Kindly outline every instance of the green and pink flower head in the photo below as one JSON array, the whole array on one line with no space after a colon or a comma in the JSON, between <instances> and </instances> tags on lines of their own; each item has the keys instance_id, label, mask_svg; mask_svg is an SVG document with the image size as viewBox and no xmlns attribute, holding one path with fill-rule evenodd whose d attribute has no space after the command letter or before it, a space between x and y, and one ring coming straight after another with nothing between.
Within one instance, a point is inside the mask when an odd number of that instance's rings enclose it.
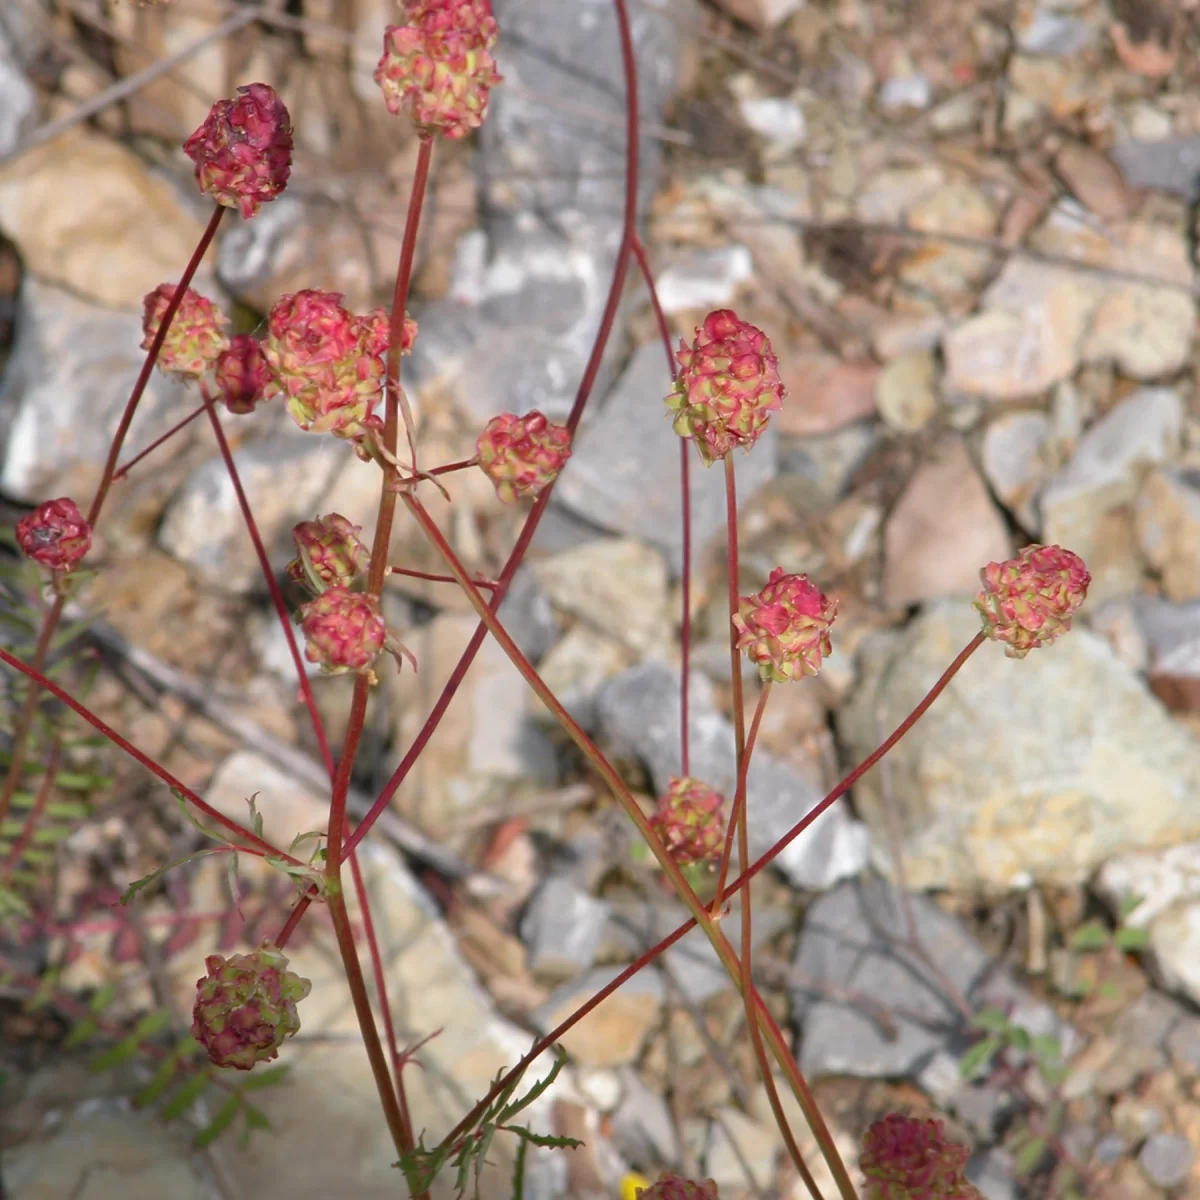
<instances>
[{"instance_id":1,"label":"green and pink flower head","mask_svg":"<svg viewBox=\"0 0 1200 1200\"><path fill-rule=\"evenodd\" d=\"M687 1180L665 1171L651 1187L637 1190L638 1200L720 1200L716 1183L712 1180L696 1181Z\"/></svg>"},{"instance_id":2,"label":"green and pink flower head","mask_svg":"<svg viewBox=\"0 0 1200 1200\"><path fill-rule=\"evenodd\" d=\"M257 340L249 334L239 334L232 338L229 345L215 360L214 379L219 398L230 412L236 414L250 414L267 396L274 375Z\"/></svg>"},{"instance_id":3,"label":"green and pink flower head","mask_svg":"<svg viewBox=\"0 0 1200 1200\"><path fill-rule=\"evenodd\" d=\"M980 573L982 588L973 602L982 618L984 635L1004 643L1007 657L1022 658L1033 648L1049 644L1070 630L1073 615L1084 602L1091 579L1083 560L1076 554L1059 546L1034 544L1025 548L1014 558L1001 563L989 563Z\"/></svg>"},{"instance_id":4,"label":"green and pink flower head","mask_svg":"<svg viewBox=\"0 0 1200 1200\"><path fill-rule=\"evenodd\" d=\"M781 568L775 568L762 591L741 598L738 612L732 619L738 635L737 645L759 668L761 680L783 682L818 674L824 659L832 653L830 630L837 614L837 602L826 596L805 574L786 574Z\"/></svg>"},{"instance_id":5,"label":"green and pink flower head","mask_svg":"<svg viewBox=\"0 0 1200 1200\"><path fill-rule=\"evenodd\" d=\"M273 88L260 82L239 88L237 97L217 102L199 128L184 142L183 150L195 164L195 177L200 190L222 206L237 208L245 220L253 216L262 204L273 200L284 190L290 174L293 142L289 113Z\"/></svg>"},{"instance_id":6,"label":"green and pink flower head","mask_svg":"<svg viewBox=\"0 0 1200 1200\"><path fill-rule=\"evenodd\" d=\"M340 514L334 513L296 524L291 533L299 554L287 566L287 575L296 584L318 594L331 586L348 585L368 566L370 556L368 549L358 536L362 529Z\"/></svg>"},{"instance_id":7,"label":"green and pink flower head","mask_svg":"<svg viewBox=\"0 0 1200 1200\"><path fill-rule=\"evenodd\" d=\"M373 679L373 666L387 640L387 629L376 598L368 594L354 592L341 583L329 587L299 609L297 615L306 639L306 659L320 665L322 673L328 675L352 672Z\"/></svg>"},{"instance_id":8,"label":"green and pink flower head","mask_svg":"<svg viewBox=\"0 0 1200 1200\"><path fill-rule=\"evenodd\" d=\"M490 89L502 81L490 52L497 40L497 26L488 0L407 0L404 24L387 26L384 37L384 50L373 77L382 91L389 113L408 115L422 136L440 135L460 140L482 124L487 112Z\"/></svg>"},{"instance_id":9,"label":"green and pink flower head","mask_svg":"<svg viewBox=\"0 0 1200 1200\"><path fill-rule=\"evenodd\" d=\"M709 861L720 854L725 838L724 797L701 781L691 777L674 777L669 780L666 791L659 801L650 823L675 861L681 866Z\"/></svg>"},{"instance_id":10,"label":"green and pink flower head","mask_svg":"<svg viewBox=\"0 0 1200 1200\"><path fill-rule=\"evenodd\" d=\"M248 954L236 954L227 959L217 953L206 958L206 975L198 980L193 1015L192 1033L215 1065L249 1071L259 1062L274 1060L283 1041L301 1028L296 1005L310 993L311 982L286 969L288 958L269 941L264 941L258 950Z\"/></svg>"},{"instance_id":11,"label":"green and pink flower head","mask_svg":"<svg viewBox=\"0 0 1200 1200\"><path fill-rule=\"evenodd\" d=\"M750 448L766 428L771 412L780 410L785 392L778 370L778 361L764 332L739 318L730 309L711 312L697 329L692 346L682 341L676 355L680 369L674 389L666 399L667 408L675 414L674 429L681 437L694 439L703 461L708 465L725 457L736 447Z\"/></svg>"},{"instance_id":12,"label":"green and pink flower head","mask_svg":"<svg viewBox=\"0 0 1200 1200\"><path fill-rule=\"evenodd\" d=\"M229 321L209 300L189 287L184 293L160 348L156 364L161 371L185 378L201 376L214 367L220 356L231 345L223 329ZM177 285L164 283L146 295L143 302L143 350L150 350L168 308L177 291Z\"/></svg>"},{"instance_id":13,"label":"green and pink flower head","mask_svg":"<svg viewBox=\"0 0 1200 1200\"><path fill-rule=\"evenodd\" d=\"M476 449L480 466L492 482L500 499L509 504L523 496L534 497L556 478L571 455L571 434L565 426L552 423L536 409L523 416L505 413L491 419L478 439Z\"/></svg>"},{"instance_id":14,"label":"green and pink flower head","mask_svg":"<svg viewBox=\"0 0 1200 1200\"><path fill-rule=\"evenodd\" d=\"M964 1171L970 1152L966 1147L947 1140L940 1120L923 1119L892 1113L870 1125L864 1137L860 1167L867 1181L864 1200L983 1200L982 1195L965 1177Z\"/></svg>"},{"instance_id":15,"label":"green and pink flower head","mask_svg":"<svg viewBox=\"0 0 1200 1200\"><path fill-rule=\"evenodd\" d=\"M27 558L55 572L70 572L91 548L91 528L73 501L64 497L43 503L16 524L16 538L20 549Z\"/></svg>"}]
</instances>

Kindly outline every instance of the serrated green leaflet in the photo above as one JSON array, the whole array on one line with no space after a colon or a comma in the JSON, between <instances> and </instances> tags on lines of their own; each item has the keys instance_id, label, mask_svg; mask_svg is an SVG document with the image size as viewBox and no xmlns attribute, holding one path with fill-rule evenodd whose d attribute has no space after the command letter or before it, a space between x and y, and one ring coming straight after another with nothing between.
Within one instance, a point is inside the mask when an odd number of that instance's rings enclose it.
<instances>
[{"instance_id":1,"label":"serrated green leaflet","mask_svg":"<svg viewBox=\"0 0 1200 1200\"><path fill-rule=\"evenodd\" d=\"M230 1125L238 1114L241 1107L241 1098L235 1091L227 1097L209 1124L195 1135L193 1142L195 1148L200 1149L212 1144Z\"/></svg>"},{"instance_id":2,"label":"serrated green leaflet","mask_svg":"<svg viewBox=\"0 0 1200 1200\"><path fill-rule=\"evenodd\" d=\"M176 1119L184 1114L206 1089L210 1082L207 1068L202 1068L184 1083L162 1110L162 1117L167 1120Z\"/></svg>"}]
</instances>

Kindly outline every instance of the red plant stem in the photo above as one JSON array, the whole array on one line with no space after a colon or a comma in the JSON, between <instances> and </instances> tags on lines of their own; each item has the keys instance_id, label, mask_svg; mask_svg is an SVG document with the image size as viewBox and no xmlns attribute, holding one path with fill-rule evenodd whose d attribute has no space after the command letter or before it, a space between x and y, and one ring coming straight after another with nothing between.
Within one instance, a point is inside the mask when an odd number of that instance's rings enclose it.
<instances>
[{"instance_id":1,"label":"red plant stem","mask_svg":"<svg viewBox=\"0 0 1200 1200\"><path fill-rule=\"evenodd\" d=\"M136 465L199 417L203 415L206 407L202 404L180 421L138 453L115 472L113 478L114 482L120 480Z\"/></svg>"},{"instance_id":2,"label":"red plant stem","mask_svg":"<svg viewBox=\"0 0 1200 1200\"><path fill-rule=\"evenodd\" d=\"M401 575L433 582L452 583L457 583L453 576L449 575L424 572L395 566L388 566L387 571L388 575ZM500 585L496 582L477 578L472 581L479 587L490 590L494 590Z\"/></svg>"},{"instance_id":3,"label":"red plant stem","mask_svg":"<svg viewBox=\"0 0 1200 1200\"><path fill-rule=\"evenodd\" d=\"M34 831L47 805L58 770L61 746L61 737L56 735L53 741L44 773L34 803L29 812L21 832L16 841L11 848L5 866L4 877L6 882L11 880L12 875L33 836Z\"/></svg>"},{"instance_id":4,"label":"red plant stem","mask_svg":"<svg viewBox=\"0 0 1200 1200\"><path fill-rule=\"evenodd\" d=\"M87 521L94 531L110 486L124 440L172 322L194 275L217 230L225 209L217 205L207 227L201 237L168 304L134 385L113 438L99 485L89 508ZM9 766L0 795L0 822L6 817L23 768L30 734L37 709L39 688L31 688L12 732L12 748ZM62 614L65 598L59 594L44 618L35 649L32 665L35 673L40 674L44 668L50 645Z\"/></svg>"},{"instance_id":5,"label":"red plant stem","mask_svg":"<svg viewBox=\"0 0 1200 1200\"><path fill-rule=\"evenodd\" d=\"M246 495L227 439L213 400L205 385L201 382L201 392L219 450L236 496L247 531L252 541L262 574L281 625L297 672L300 692L309 716L323 761L328 772L333 773L332 754L286 606Z\"/></svg>"},{"instance_id":6,"label":"red plant stem","mask_svg":"<svg viewBox=\"0 0 1200 1200\"><path fill-rule=\"evenodd\" d=\"M159 764L139 750L84 705L59 686L36 670L0 647L0 661L29 678L70 708L116 747L124 752L165 783L204 815L215 821L247 845L234 848L278 857L292 865L301 865L297 859L266 841L211 806Z\"/></svg>"},{"instance_id":7,"label":"red plant stem","mask_svg":"<svg viewBox=\"0 0 1200 1200\"><path fill-rule=\"evenodd\" d=\"M681 534L681 681L680 702L681 724L681 776L689 776L689 746L690 742L689 707L691 620L691 554L690 451L687 438L680 438ZM646 286L666 356L668 369L674 383L678 379L677 366L671 343L670 329L659 298L644 246L639 238L634 239L633 250Z\"/></svg>"},{"instance_id":8,"label":"red plant stem","mask_svg":"<svg viewBox=\"0 0 1200 1200\"><path fill-rule=\"evenodd\" d=\"M470 458L461 460L430 469L424 473L428 475L435 476L446 474L474 467L480 464L478 456L473 456Z\"/></svg>"},{"instance_id":9,"label":"red plant stem","mask_svg":"<svg viewBox=\"0 0 1200 1200\"><path fill-rule=\"evenodd\" d=\"M274 941L275 945L280 949L284 948L313 901L313 897L307 894L300 897L292 910Z\"/></svg>"},{"instance_id":10,"label":"red plant stem","mask_svg":"<svg viewBox=\"0 0 1200 1200\"><path fill-rule=\"evenodd\" d=\"M635 56L626 0L614 0L620 38L623 69L626 87L626 165L622 238L600 326L566 424L573 437L595 382L618 311L636 233L639 137L638 96ZM462 682L486 636L487 627L481 621L429 715L406 754L347 843L347 851L356 847L381 815L423 751ZM525 554L553 492L553 481L536 499L493 591L491 611L496 612Z\"/></svg>"}]
</instances>

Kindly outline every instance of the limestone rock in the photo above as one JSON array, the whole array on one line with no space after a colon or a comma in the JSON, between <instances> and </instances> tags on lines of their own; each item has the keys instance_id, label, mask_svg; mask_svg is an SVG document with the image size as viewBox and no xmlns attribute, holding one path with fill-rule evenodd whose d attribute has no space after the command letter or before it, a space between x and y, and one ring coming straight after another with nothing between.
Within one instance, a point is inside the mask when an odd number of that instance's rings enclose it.
<instances>
[{"instance_id":1,"label":"limestone rock","mask_svg":"<svg viewBox=\"0 0 1200 1200\"><path fill-rule=\"evenodd\" d=\"M1134 516L1140 547L1148 563L1161 575L1163 590L1169 600L1182 602L1200 599L1200 474L1193 470L1173 470L1157 469L1147 477L1134 506Z\"/></svg>"}]
</instances>

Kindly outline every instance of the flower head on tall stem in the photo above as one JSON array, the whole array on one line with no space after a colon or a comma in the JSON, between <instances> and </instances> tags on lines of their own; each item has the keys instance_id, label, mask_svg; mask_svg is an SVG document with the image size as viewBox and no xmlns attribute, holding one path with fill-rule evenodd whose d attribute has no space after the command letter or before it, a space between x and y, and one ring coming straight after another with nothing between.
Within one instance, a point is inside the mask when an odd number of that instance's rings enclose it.
<instances>
[{"instance_id":1,"label":"flower head on tall stem","mask_svg":"<svg viewBox=\"0 0 1200 1200\"><path fill-rule=\"evenodd\" d=\"M333 585L348 585L369 563L369 550L357 535L363 530L340 514L332 513L296 525L291 533L299 555L286 566L287 575L296 584L318 593Z\"/></svg>"},{"instance_id":2,"label":"flower head on tall stem","mask_svg":"<svg viewBox=\"0 0 1200 1200\"><path fill-rule=\"evenodd\" d=\"M838 603L826 596L806 575L786 573L775 567L762 591L741 598L738 612L732 618L738 636L737 645L759 668L762 680L782 682L818 674L823 661L832 651L830 629L836 617Z\"/></svg>"},{"instance_id":3,"label":"flower head on tall stem","mask_svg":"<svg viewBox=\"0 0 1200 1200\"><path fill-rule=\"evenodd\" d=\"M239 334L232 338L228 347L217 358L214 368L214 379L220 398L230 413L243 414L252 412L259 403L266 399L273 374L257 340L249 334Z\"/></svg>"},{"instance_id":4,"label":"flower head on tall stem","mask_svg":"<svg viewBox=\"0 0 1200 1200\"><path fill-rule=\"evenodd\" d=\"M871 1125L865 1134L860 1165L867 1182L864 1200L982 1200L982 1194L965 1179L964 1170L970 1150L946 1139L941 1121L917 1118L891 1113Z\"/></svg>"},{"instance_id":5,"label":"flower head on tall stem","mask_svg":"<svg viewBox=\"0 0 1200 1200\"><path fill-rule=\"evenodd\" d=\"M778 361L764 332L739 318L730 309L711 312L697 329L692 346L682 341L676 355L680 369L674 389L666 398L667 408L675 414L674 429L681 437L694 439L703 460L708 466L740 446L748 450L765 429L771 412L781 410L785 391L779 375Z\"/></svg>"},{"instance_id":6,"label":"flower head on tall stem","mask_svg":"<svg viewBox=\"0 0 1200 1200\"><path fill-rule=\"evenodd\" d=\"M74 502L65 497L43 503L17 523L16 536L19 547L24 555L33 561L56 572L69 572L86 555L91 545L91 529Z\"/></svg>"},{"instance_id":7,"label":"flower head on tall stem","mask_svg":"<svg viewBox=\"0 0 1200 1200\"><path fill-rule=\"evenodd\" d=\"M359 318L342 305L342 294L312 289L282 296L269 312L263 352L273 372L271 387L287 396L287 409L301 430L332 433L350 438L359 434L383 392L384 364L379 351L379 336L374 318Z\"/></svg>"},{"instance_id":8,"label":"flower head on tall stem","mask_svg":"<svg viewBox=\"0 0 1200 1200\"><path fill-rule=\"evenodd\" d=\"M646 1189L639 1189L636 1193L638 1200L720 1200L716 1183L712 1180L696 1181L687 1180L665 1171L652 1186Z\"/></svg>"},{"instance_id":9,"label":"flower head on tall stem","mask_svg":"<svg viewBox=\"0 0 1200 1200\"><path fill-rule=\"evenodd\" d=\"M973 602L983 621L983 631L987 637L1005 643L1005 655L1021 659L1033 648L1051 643L1070 629L1073 614L1084 602L1091 579L1083 560L1076 554L1059 546L1034 544L1025 548L1014 558L1001 563L989 563L980 573L982 588Z\"/></svg>"},{"instance_id":10,"label":"flower head on tall stem","mask_svg":"<svg viewBox=\"0 0 1200 1200\"><path fill-rule=\"evenodd\" d=\"M272 87L260 82L239 88L237 97L216 102L199 128L184 142L184 151L195 164L195 176L200 190L224 207L237 207L245 220L253 216L263 203L273 200L284 190L290 173L293 141L289 112Z\"/></svg>"},{"instance_id":11,"label":"flower head on tall stem","mask_svg":"<svg viewBox=\"0 0 1200 1200\"><path fill-rule=\"evenodd\" d=\"M384 37L384 50L373 77L382 90L388 110L395 115L405 111L423 137L441 134L450 139L460 139L482 124L487 112L490 89L502 81L490 52L497 40L497 26L488 0L409 0L405 8L406 24L387 26Z\"/></svg>"},{"instance_id":12,"label":"flower head on tall stem","mask_svg":"<svg viewBox=\"0 0 1200 1200\"><path fill-rule=\"evenodd\" d=\"M379 601L372 595L352 592L342 584L330 587L300 608L297 615L306 638L306 659L320 665L323 674L356 673L371 677L373 665L384 647L387 634L386 625L379 609Z\"/></svg>"},{"instance_id":13,"label":"flower head on tall stem","mask_svg":"<svg viewBox=\"0 0 1200 1200\"><path fill-rule=\"evenodd\" d=\"M227 959L217 953L206 958L206 975L199 979L193 1013L192 1033L215 1065L249 1071L255 1064L276 1058L283 1041L301 1028L296 1005L310 993L311 982L286 969L288 958L275 946L265 940L257 951L249 954L236 954Z\"/></svg>"},{"instance_id":14,"label":"flower head on tall stem","mask_svg":"<svg viewBox=\"0 0 1200 1200\"><path fill-rule=\"evenodd\" d=\"M480 466L492 481L501 500L511 504L520 496L534 497L557 477L571 454L571 436L567 427L550 422L541 412L534 410L523 416L505 413L491 419L478 439L476 448Z\"/></svg>"},{"instance_id":15,"label":"flower head on tall stem","mask_svg":"<svg viewBox=\"0 0 1200 1200\"><path fill-rule=\"evenodd\" d=\"M359 318L364 347L367 353L380 358L386 357L390 342L390 313L385 307L379 307ZM412 351L418 331L417 322L406 313L402 324L400 351L401 355L409 355Z\"/></svg>"},{"instance_id":16,"label":"flower head on tall stem","mask_svg":"<svg viewBox=\"0 0 1200 1200\"><path fill-rule=\"evenodd\" d=\"M183 377L197 377L209 371L230 344L223 328L229 321L210 301L189 287L184 294L160 349L156 363L161 371ZM143 301L143 350L150 349L169 305L176 293L176 285L163 283L146 295Z\"/></svg>"},{"instance_id":17,"label":"flower head on tall stem","mask_svg":"<svg viewBox=\"0 0 1200 1200\"><path fill-rule=\"evenodd\" d=\"M691 777L674 777L669 780L666 791L660 799L650 822L674 860L681 866L712 860L720 854L725 838L724 797L702 782Z\"/></svg>"}]
</instances>

